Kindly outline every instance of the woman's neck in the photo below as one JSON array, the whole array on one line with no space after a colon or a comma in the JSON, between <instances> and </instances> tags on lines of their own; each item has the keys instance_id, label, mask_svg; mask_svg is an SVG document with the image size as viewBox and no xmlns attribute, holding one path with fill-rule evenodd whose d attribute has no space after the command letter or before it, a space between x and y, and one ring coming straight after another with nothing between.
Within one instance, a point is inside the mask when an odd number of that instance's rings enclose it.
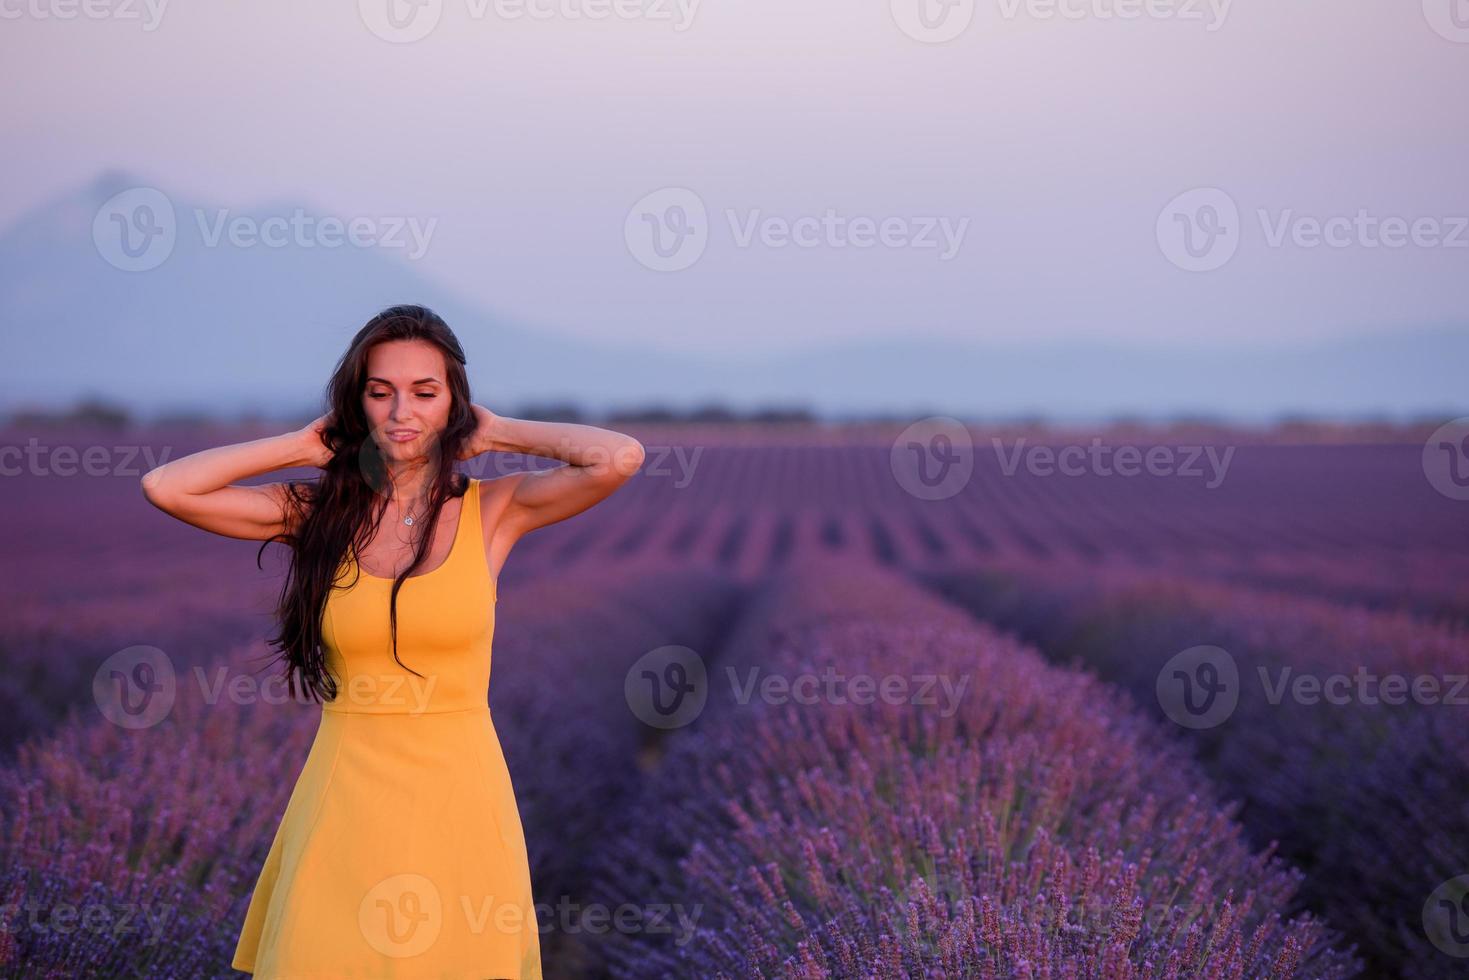
<instances>
[{"instance_id":1,"label":"woman's neck","mask_svg":"<svg viewBox=\"0 0 1469 980\"><path fill-rule=\"evenodd\" d=\"M407 463L396 467L388 466L388 495L391 502L401 507L406 504L410 506L422 498L428 486L430 475L421 463Z\"/></svg>"}]
</instances>

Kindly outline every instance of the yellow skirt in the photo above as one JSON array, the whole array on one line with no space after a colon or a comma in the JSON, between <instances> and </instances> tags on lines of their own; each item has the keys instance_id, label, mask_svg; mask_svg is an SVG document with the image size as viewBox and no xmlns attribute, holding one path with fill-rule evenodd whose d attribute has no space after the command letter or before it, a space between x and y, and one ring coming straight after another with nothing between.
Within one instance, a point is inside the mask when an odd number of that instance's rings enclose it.
<instances>
[{"instance_id":1,"label":"yellow skirt","mask_svg":"<svg viewBox=\"0 0 1469 980\"><path fill-rule=\"evenodd\" d=\"M263 980L319 978L542 978L539 941L526 845L508 770L488 707L414 713L371 713L324 706L316 736L259 876L231 965Z\"/></svg>"}]
</instances>

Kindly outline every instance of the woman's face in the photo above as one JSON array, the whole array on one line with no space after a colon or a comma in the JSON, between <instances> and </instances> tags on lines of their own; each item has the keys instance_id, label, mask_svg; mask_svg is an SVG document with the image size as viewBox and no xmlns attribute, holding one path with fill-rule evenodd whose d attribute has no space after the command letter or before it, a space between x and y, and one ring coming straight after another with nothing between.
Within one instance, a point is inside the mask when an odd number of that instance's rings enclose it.
<instances>
[{"instance_id":1,"label":"woman's face","mask_svg":"<svg viewBox=\"0 0 1469 980\"><path fill-rule=\"evenodd\" d=\"M443 354L436 346L424 340L395 340L376 344L368 353L366 383L363 394L363 408L374 439L386 459L402 461L423 457L438 441L439 433L446 427L450 410L451 394L447 383Z\"/></svg>"}]
</instances>

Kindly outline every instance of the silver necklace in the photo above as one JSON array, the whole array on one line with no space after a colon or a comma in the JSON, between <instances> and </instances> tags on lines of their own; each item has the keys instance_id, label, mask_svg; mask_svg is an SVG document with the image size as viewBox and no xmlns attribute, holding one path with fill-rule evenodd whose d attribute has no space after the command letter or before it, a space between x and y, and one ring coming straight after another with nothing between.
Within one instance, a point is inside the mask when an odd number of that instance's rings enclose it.
<instances>
[{"instance_id":1,"label":"silver necklace","mask_svg":"<svg viewBox=\"0 0 1469 980\"><path fill-rule=\"evenodd\" d=\"M403 518L403 524L411 527L414 524L415 518L411 513Z\"/></svg>"}]
</instances>

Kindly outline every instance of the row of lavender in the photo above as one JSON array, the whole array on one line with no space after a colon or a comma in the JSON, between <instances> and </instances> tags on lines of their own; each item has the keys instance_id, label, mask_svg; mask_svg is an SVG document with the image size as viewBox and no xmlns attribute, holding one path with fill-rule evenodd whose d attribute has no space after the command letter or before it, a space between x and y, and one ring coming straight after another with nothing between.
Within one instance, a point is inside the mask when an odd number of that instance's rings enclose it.
<instances>
[{"instance_id":1,"label":"row of lavender","mask_svg":"<svg viewBox=\"0 0 1469 980\"><path fill-rule=\"evenodd\" d=\"M110 653L138 643L158 646L189 665L211 662L225 651L267 634L274 589L250 565L257 543L223 541L190 529L171 529L167 546L133 550L109 520L114 540L107 556L85 561L74 557L66 569L31 568L24 584L0 596L0 758L27 735L47 731L75 707L88 708L94 665ZM1427 618L1469 622L1469 570L1456 578L1447 562L1426 554L1381 567L1323 557L1263 554L1247 561L1230 561L1218 556L1171 561L1153 568L1192 577L1255 585L1385 609L1409 609ZM771 570L807 555L828 553L860 560L875 559L898 569L922 570L924 564L905 550L904 521L892 515L859 523L830 514L826 518L764 521L751 516L741 534L770 533ZM518 547L506 581L567 570L551 559L558 546L540 543L550 530L531 536ZM962 517L930 516L922 527L928 536L962 537L974 530ZM626 568L654 569L668 565L667 555L638 556L604 555ZM1059 576L1067 567L1084 574L1124 564L1124 556L1110 556L1106 563L1056 562ZM731 543L737 539L720 533L718 513L705 514L703 534ZM878 527L888 550L862 543ZM567 565L594 574L601 561ZM624 514L628 535L640 524L633 514ZM15 554L16 567L30 564L33 554ZM720 570L726 564L712 560L690 564Z\"/></svg>"},{"instance_id":2,"label":"row of lavender","mask_svg":"<svg viewBox=\"0 0 1469 980\"><path fill-rule=\"evenodd\" d=\"M1401 612L1368 609L1252 588L1133 573L1079 574L1035 566L936 576L929 582L982 619L1016 631L1059 662L1080 664L1123 686L1190 740L1205 768L1225 792L1244 801L1242 818L1256 841L1279 840L1284 855L1308 870L1306 897L1354 939L1380 973L1410 977L1462 976L1469 949L1468 922L1454 923L1469 907L1463 884L1469 865L1469 629L1452 622L1434 624ZM1424 914L1435 903L1445 918Z\"/></svg>"},{"instance_id":3,"label":"row of lavender","mask_svg":"<svg viewBox=\"0 0 1469 980\"><path fill-rule=\"evenodd\" d=\"M174 704L157 721L136 729L78 712L51 735L23 742L13 763L0 771L0 890L0 975L51 977L171 977L238 976L228 966L252 887L315 731L319 708L279 697L253 670L253 658L268 652L257 642L211 664L176 663ZM491 698L522 807L539 902L555 908L585 891L585 870L602 842L602 813L634 787L634 761L643 749L647 730L628 712L622 689L628 659L669 641L705 646L729 616L739 592L721 577L680 571L617 583L604 576L569 576L502 590ZM543 938L549 962L565 956L560 935Z\"/></svg>"},{"instance_id":4,"label":"row of lavender","mask_svg":"<svg viewBox=\"0 0 1469 980\"><path fill-rule=\"evenodd\" d=\"M720 566L748 580L767 574L811 551L869 558L901 569L961 569L980 562L1022 560L1174 569L1208 577L1269 579L1278 588L1328 592L1339 598L1469 619L1469 506L1437 490L1423 470L1421 445L1262 446L1236 443L1226 433L1215 446L1157 446L1176 469L1125 475L1087 466L1079 474L1025 465L1025 454L1044 449L1053 456L1065 446L977 441L973 455L948 465L936 457L924 471L912 470L913 454L887 445L705 447L693 431L674 447L651 442L649 459L635 484L581 521L528 541L520 560L561 568L576 562L685 562ZM1199 448L1214 450L1221 467L1214 478L1187 475Z\"/></svg>"},{"instance_id":5,"label":"row of lavender","mask_svg":"<svg viewBox=\"0 0 1469 980\"><path fill-rule=\"evenodd\" d=\"M1116 691L1081 673L1048 667L1036 652L985 628L890 573L848 562L808 560L763 586L716 659L706 704L696 721L672 737L635 810L639 815L602 861L601 895L606 903L670 909L671 928L613 932L593 948L614 976L788 977L881 976L1331 977L1352 975L1358 965L1330 931L1298 906L1299 875L1266 852L1252 853L1231 815L1165 729L1132 713Z\"/></svg>"},{"instance_id":6,"label":"row of lavender","mask_svg":"<svg viewBox=\"0 0 1469 980\"><path fill-rule=\"evenodd\" d=\"M1211 489L1189 476L1040 475L1024 465L1009 473L1001 463L1020 443L980 447L973 470L943 499L924 499L885 445L722 446L716 433L696 430L652 439L646 467L626 488L586 515L528 536L506 569L512 579L604 567L655 569L673 563L706 566L751 582L809 554L831 554L908 570L939 570L1026 558L1093 568L1123 563L1197 576L1244 582L1469 621L1469 528L1463 504L1433 491L1412 446L1237 446L1223 482ZM91 697L87 663L138 642L167 648L176 659L207 664L224 650L267 633L274 589L251 567L259 544L207 535L157 512L141 497L137 479L149 466L226 439L230 434L161 430L125 436L52 434L44 444L102 451L111 464L95 476L46 466L11 476L4 484L8 580L0 604L0 758L24 736L45 731ZM525 461L491 453L464 464L476 477L493 478ZM266 548L267 569L278 571L282 548Z\"/></svg>"},{"instance_id":7,"label":"row of lavender","mask_svg":"<svg viewBox=\"0 0 1469 980\"><path fill-rule=\"evenodd\" d=\"M628 667L646 651L672 644L713 651L735 606L728 582L679 570L621 583L596 576L541 582L504 594L492 697L525 816L550 973L566 976L611 969L625 975L905 975L1000 976L1065 970L1089 976L1349 976L1355 965L1318 921L1294 915L1299 876L1246 846L1235 823L1160 730L1129 713L1113 691L1079 674L1045 667L1036 656L877 570L817 563L768 586L712 663L758 683L834 671L908 680L918 701L787 706L712 681L703 713L649 746L649 728L629 711ZM290 787L286 774L307 750L313 710L206 697L200 692L182 693L167 719L142 731L74 718L52 738L25 744L15 767L0 772L5 903L20 910L0 936L3 970L41 976L224 976L245 901ZM598 910L635 913L632 924L608 933ZM659 912L671 903L692 932L669 931ZM207 677L228 680L242 652ZM638 760L653 757L657 767L640 779Z\"/></svg>"},{"instance_id":8,"label":"row of lavender","mask_svg":"<svg viewBox=\"0 0 1469 980\"><path fill-rule=\"evenodd\" d=\"M211 536L193 531L203 548L181 548L167 555L118 557L92 562L76 557L69 572L57 570L57 588L47 596L17 588L0 595L0 757L6 757L24 737L49 730L73 711L94 708L91 695L95 668L113 653L141 644L167 650L178 664L200 665L270 632L269 610L274 597L242 553L233 561L221 557L219 542L202 540ZM27 569L27 584L33 586L45 580L45 569ZM66 581L89 576L86 586L69 587ZM28 562L29 555L16 554L17 564Z\"/></svg>"},{"instance_id":9,"label":"row of lavender","mask_svg":"<svg viewBox=\"0 0 1469 980\"><path fill-rule=\"evenodd\" d=\"M71 712L94 712L94 672L111 654L140 644L163 649L181 668L204 665L271 632L270 616L279 582L254 567L262 542L229 539L202 531L160 513L141 494L138 474L161 456L173 458L172 446L144 446L153 455L134 457L122 451L130 439L104 445L120 473L94 476L64 470L14 474L3 482L7 581L0 595L0 756L8 759L21 739L51 730ZM283 549L270 545L261 560L268 572L278 572ZM90 448L78 438L64 443Z\"/></svg>"}]
</instances>

